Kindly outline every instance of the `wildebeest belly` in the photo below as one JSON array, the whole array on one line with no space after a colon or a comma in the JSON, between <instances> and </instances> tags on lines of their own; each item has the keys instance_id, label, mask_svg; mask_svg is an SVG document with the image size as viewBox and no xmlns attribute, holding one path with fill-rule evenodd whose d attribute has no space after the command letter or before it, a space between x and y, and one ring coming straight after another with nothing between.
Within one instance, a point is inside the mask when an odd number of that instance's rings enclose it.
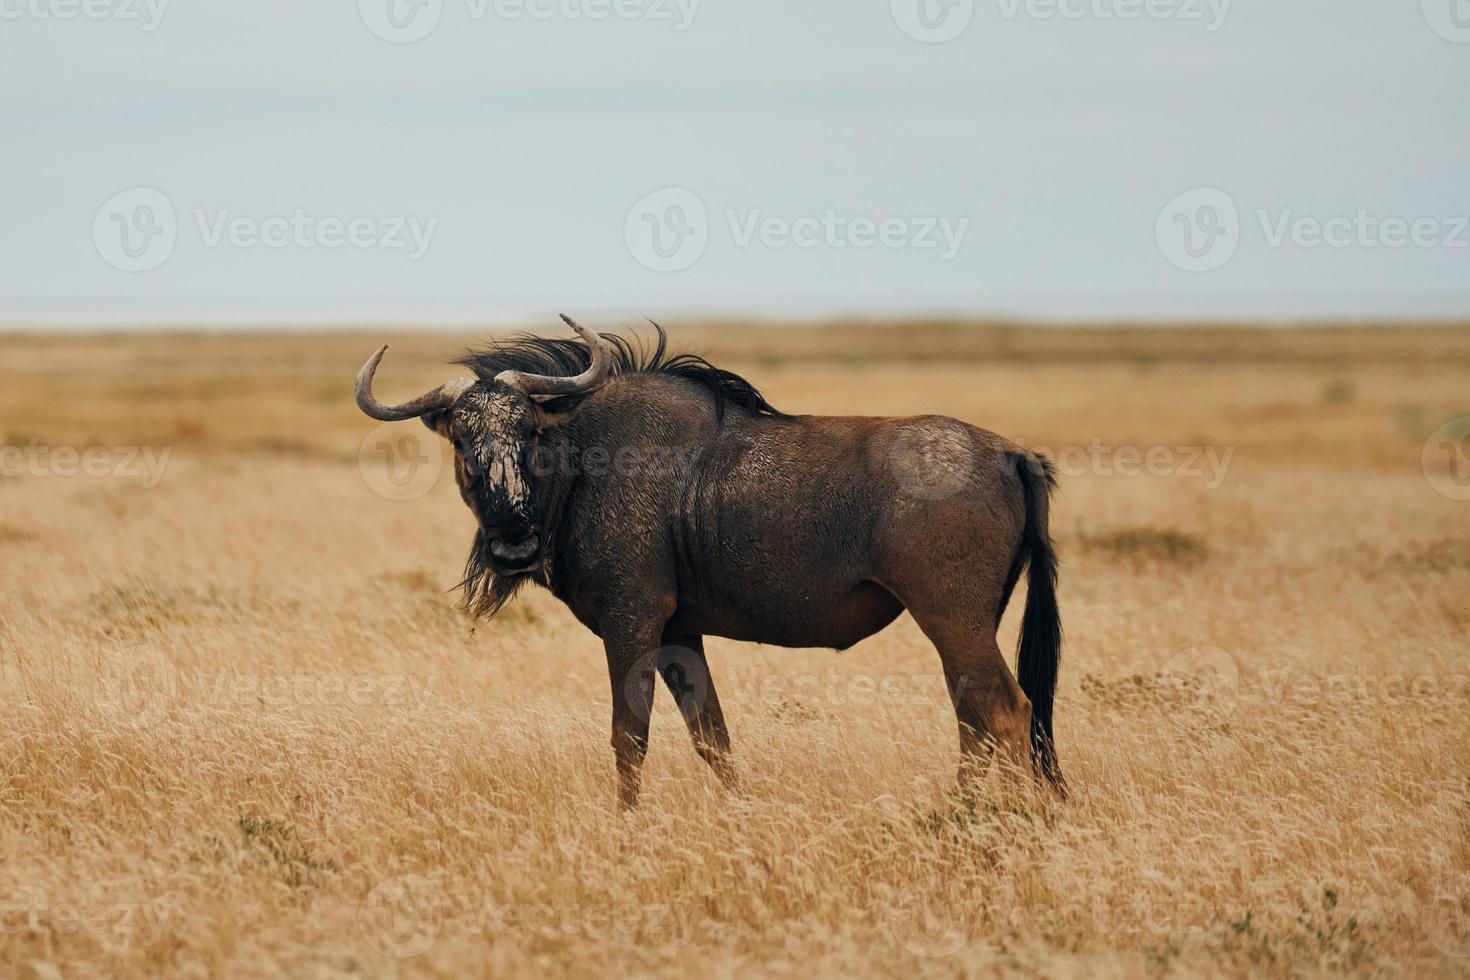
<instances>
[{"instance_id":1,"label":"wildebeest belly","mask_svg":"<svg viewBox=\"0 0 1470 980\"><path fill-rule=\"evenodd\" d=\"M757 439L726 448L689 492L675 538L679 573L679 608L693 630L734 639L786 646L850 646L889 625L904 607L873 579L872 529L879 503L859 474L834 464L818 464L813 446ZM845 444L844 455L858 455L857 447Z\"/></svg>"},{"instance_id":2,"label":"wildebeest belly","mask_svg":"<svg viewBox=\"0 0 1470 980\"><path fill-rule=\"evenodd\" d=\"M692 631L784 646L846 648L886 626L903 610L897 598L875 582L874 529L886 502L868 469L866 442L881 422L858 419L817 431L785 425L729 430L684 492L674 533L680 610Z\"/></svg>"},{"instance_id":3,"label":"wildebeest belly","mask_svg":"<svg viewBox=\"0 0 1470 980\"><path fill-rule=\"evenodd\" d=\"M676 630L789 647L831 647L843 650L889 625L904 609L894 596L876 583L866 581L838 588L821 582L812 588L784 591L754 590L726 596L683 597L669 627Z\"/></svg>"}]
</instances>

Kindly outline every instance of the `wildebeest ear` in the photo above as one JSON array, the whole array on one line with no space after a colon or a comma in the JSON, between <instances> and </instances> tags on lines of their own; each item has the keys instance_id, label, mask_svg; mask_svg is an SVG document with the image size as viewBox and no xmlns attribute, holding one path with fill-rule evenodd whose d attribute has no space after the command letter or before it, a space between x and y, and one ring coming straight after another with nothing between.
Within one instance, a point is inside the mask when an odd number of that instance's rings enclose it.
<instances>
[{"instance_id":1,"label":"wildebeest ear","mask_svg":"<svg viewBox=\"0 0 1470 980\"><path fill-rule=\"evenodd\" d=\"M426 427L444 437L448 438L447 424L448 410L440 410L427 413L420 418Z\"/></svg>"}]
</instances>

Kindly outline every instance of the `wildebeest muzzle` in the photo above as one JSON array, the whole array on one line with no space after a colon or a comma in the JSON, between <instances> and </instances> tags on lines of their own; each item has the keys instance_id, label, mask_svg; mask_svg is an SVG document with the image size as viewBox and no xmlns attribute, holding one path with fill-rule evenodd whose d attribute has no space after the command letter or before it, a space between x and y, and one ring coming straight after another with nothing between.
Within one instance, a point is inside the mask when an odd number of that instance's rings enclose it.
<instances>
[{"instance_id":1,"label":"wildebeest muzzle","mask_svg":"<svg viewBox=\"0 0 1470 980\"><path fill-rule=\"evenodd\" d=\"M503 535L494 533L490 534L489 553L496 571L502 574L522 574L533 570L540 565L543 559L542 543L538 531L531 529L524 532Z\"/></svg>"}]
</instances>

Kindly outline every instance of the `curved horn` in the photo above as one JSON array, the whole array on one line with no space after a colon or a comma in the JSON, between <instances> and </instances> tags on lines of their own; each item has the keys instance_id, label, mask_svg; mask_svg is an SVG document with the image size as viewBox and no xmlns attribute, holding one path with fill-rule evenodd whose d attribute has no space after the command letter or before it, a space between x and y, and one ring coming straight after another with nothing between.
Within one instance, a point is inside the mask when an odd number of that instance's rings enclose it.
<instances>
[{"instance_id":1,"label":"curved horn","mask_svg":"<svg viewBox=\"0 0 1470 980\"><path fill-rule=\"evenodd\" d=\"M518 388L530 396L546 396L580 394L590 393L606 381L610 371L612 358L605 340L594 332L561 313L561 319L577 333L588 346L590 353L590 364L586 370L574 377L557 377L524 373L512 370L503 371L496 375L495 380Z\"/></svg>"},{"instance_id":2,"label":"curved horn","mask_svg":"<svg viewBox=\"0 0 1470 980\"><path fill-rule=\"evenodd\" d=\"M463 377L455 379L407 402L397 405L387 405L377 401L372 392L372 383L377 368L388 347L384 344L367 361L358 374L355 383L356 403L365 414L380 421L400 421L420 417L432 411L448 408L462 394L475 383L473 379Z\"/></svg>"}]
</instances>

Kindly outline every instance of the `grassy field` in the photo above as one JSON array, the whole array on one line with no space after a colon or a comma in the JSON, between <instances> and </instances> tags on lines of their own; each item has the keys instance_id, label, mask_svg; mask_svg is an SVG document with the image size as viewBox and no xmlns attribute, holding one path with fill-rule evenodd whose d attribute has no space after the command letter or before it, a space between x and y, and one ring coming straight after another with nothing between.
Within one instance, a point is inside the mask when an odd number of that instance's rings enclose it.
<instances>
[{"instance_id":1,"label":"grassy field","mask_svg":"<svg viewBox=\"0 0 1470 980\"><path fill-rule=\"evenodd\" d=\"M441 334L0 336L0 975L403 976L842 974L1125 977L1183 975L1465 976L1470 970L1470 504L1461 439L1470 436L1470 330L1033 330L948 324L782 330L668 323L675 341L747 375L787 412L956 415L1054 455L1063 471L1054 510L1065 631L1057 742L1075 796L1065 804L955 795L955 727L936 656L909 617L843 654L710 641L710 658L732 730L745 794L728 799L693 751L668 695L659 695L639 812L616 811L601 645L546 593L532 590L493 622L473 624L452 594L473 529L437 447L417 423L378 428L351 405L351 377L379 341L392 341L378 391L399 398L452 376L443 363L473 337ZM1020 605L1013 602L1001 646L1013 650Z\"/></svg>"}]
</instances>

